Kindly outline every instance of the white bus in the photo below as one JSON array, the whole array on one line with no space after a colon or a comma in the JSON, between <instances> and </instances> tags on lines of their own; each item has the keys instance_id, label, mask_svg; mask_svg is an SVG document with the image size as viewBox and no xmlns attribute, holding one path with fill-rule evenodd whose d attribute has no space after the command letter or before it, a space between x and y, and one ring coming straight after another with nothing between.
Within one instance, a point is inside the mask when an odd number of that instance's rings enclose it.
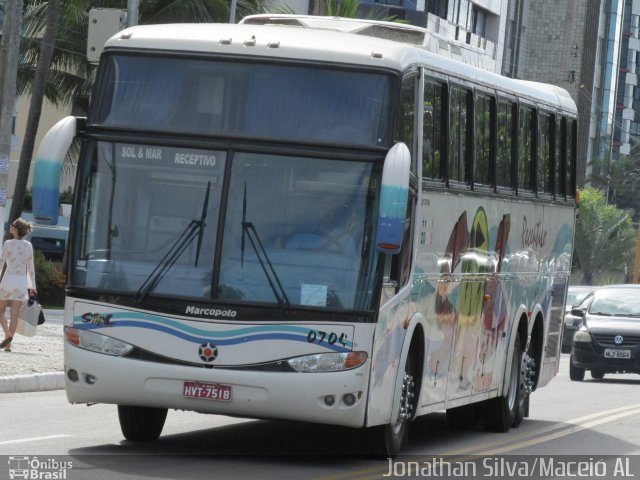
<instances>
[{"instance_id":1,"label":"white bus","mask_svg":"<svg viewBox=\"0 0 640 480\"><path fill-rule=\"evenodd\" d=\"M571 262L575 214L576 107L561 88L507 79L429 52L423 47L426 30L399 24L317 17L254 16L237 25L140 25L123 31L106 42L87 119L65 118L49 133L39 151L34 190L36 217L48 218L46 194L57 189L50 181L74 135L82 139L69 241L65 331L66 392L70 402L117 404L122 433L129 440L148 441L159 438L168 409L256 418L286 419L362 428L372 452L394 456L403 444L411 419L445 409L452 424L506 431L527 416L529 393L548 383L558 370L562 316Z\"/></svg>"}]
</instances>

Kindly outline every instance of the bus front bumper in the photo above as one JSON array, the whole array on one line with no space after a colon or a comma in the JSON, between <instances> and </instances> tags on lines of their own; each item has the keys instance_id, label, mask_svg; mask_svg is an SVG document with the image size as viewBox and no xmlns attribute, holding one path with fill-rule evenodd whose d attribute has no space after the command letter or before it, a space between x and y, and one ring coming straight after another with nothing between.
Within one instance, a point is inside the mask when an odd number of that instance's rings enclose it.
<instances>
[{"instance_id":1,"label":"bus front bumper","mask_svg":"<svg viewBox=\"0 0 640 480\"><path fill-rule=\"evenodd\" d=\"M364 424L370 359L361 367L349 371L314 373L250 371L215 368L210 369L150 362L101 354L82 349L65 342L65 378L67 398L72 403L100 403L156 407L253 418L267 418L303 421L361 428ZM230 392L230 400L221 400L186 396L186 381L189 386L194 384L217 385Z\"/></svg>"}]
</instances>

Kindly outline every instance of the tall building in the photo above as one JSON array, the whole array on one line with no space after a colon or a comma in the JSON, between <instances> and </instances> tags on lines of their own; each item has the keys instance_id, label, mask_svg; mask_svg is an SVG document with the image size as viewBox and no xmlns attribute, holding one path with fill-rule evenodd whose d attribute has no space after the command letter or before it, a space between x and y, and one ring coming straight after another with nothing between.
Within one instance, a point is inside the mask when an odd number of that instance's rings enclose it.
<instances>
[{"instance_id":1,"label":"tall building","mask_svg":"<svg viewBox=\"0 0 640 480\"><path fill-rule=\"evenodd\" d=\"M614 129L611 153L611 160L615 161L622 156L627 156L633 153L638 153L638 146L640 142L640 89L638 85L638 75L640 59L640 0L625 0L623 10L620 42L620 51L619 72L615 106Z\"/></svg>"},{"instance_id":2,"label":"tall building","mask_svg":"<svg viewBox=\"0 0 640 480\"><path fill-rule=\"evenodd\" d=\"M556 0L552 2L541 0L511 0L507 17L507 30L503 68L503 74L511 77L554 84L566 89L571 95L578 106L579 118L577 164L578 185L583 185L585 177L590 177L591 154L589 150L596 132L597 119L593 112L602 112L597 106L599 78L599 49L601 32L605 26L601 12L601 0ZM606 117L610 126L612 119Z\"/></svg>"},{"instance_id":3,"label":"tall building","mask_svg":"<svg viewBox=\"0 0 640 480\"><path fill-rule=\"evenodd\" d=\"M640 0L558 0L551 2L540 0L511 0L507 17L507 35L502 73L513 77L552 83L566 88L577 103L580 121L578 135L578 185L587 183L606 188L608 181L606 177L610 164L622 156L630 154L636 144L640 143L640 90L638 86L637 66L640 61Z\"/></svg>"},{"instance_id":4,"label":"tall building","mask_svg":"<svg viewBox=\"0 0 640 480\"><path fill-rule=\"evenodd\" d=\"M590 136L590 157L592 161L592 184L606 187L605 173L610 163L618 157L620 144L616 145L615 136L616 124L621 119L617 112L620 104L616 101L616 93L621 75L621 46L623 19L623 15L625 0L603 0L600 13L601 17L598 39L597 75L594 86L594 96L597 100L594 104L592 114L596 124L592 129L595 133Z\"/></svg>"}]
</instances>

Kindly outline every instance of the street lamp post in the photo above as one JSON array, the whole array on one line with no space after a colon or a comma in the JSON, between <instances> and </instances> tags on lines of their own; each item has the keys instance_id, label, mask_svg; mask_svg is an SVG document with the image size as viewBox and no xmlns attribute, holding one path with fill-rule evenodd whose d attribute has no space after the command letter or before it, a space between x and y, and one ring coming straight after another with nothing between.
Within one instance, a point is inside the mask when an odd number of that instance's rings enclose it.
<instances>
[{"instance_id":1,"label":"street lamp post","mask_svg":"<svg viewBox=\"0 0 640 480\"><path fill-rule=\"evenodd\" d=\"M127 27L135 26L138 24L139 10L139 0L127 0Z\"/></svg>"}]
</instances>

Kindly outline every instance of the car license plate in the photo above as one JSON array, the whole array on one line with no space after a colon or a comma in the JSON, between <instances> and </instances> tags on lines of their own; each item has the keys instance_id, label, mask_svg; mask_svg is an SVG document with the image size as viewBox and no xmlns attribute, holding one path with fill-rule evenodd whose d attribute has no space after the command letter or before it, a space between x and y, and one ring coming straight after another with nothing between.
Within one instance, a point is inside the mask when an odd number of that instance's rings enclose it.
<instances>
[{"instance_id":1,"label":"car license plate","mask_svg":"<svg viewBox=\"0 0 640 480\"><path fill-rule=\"evenodd\" d=\"M627 359L631 358L631 352L632 351L628 350L608 349L604 349L604 358L617 359Z\"/></svg>"},{"instance_id":2,"label":"car license plate","mask_svg":"<svg viewBox=\"0 0 640 480\"><path fill-rule=\"evenodd\" d=\"M183 394L185 397L206 399L220 401L232 401L232 387L229 385L205 383L192 381L185 381L184 383Z\"/></svg>"}]
</instances>

